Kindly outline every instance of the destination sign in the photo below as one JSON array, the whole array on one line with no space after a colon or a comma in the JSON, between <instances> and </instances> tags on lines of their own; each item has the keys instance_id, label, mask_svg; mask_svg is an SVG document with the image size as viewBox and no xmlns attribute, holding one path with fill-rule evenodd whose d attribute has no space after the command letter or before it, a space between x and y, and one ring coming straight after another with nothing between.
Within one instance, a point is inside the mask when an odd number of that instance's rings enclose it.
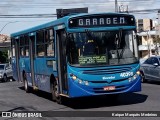
<instances>
[{"instance_id":1,"label":"destination sign","mask_svg":"<svg viewBox=\"0 0 160 120\"><path fill-rule=\"evenodd\" d=\"M89 64L103 63L105 63L107 62L107 60L106 56L80 56L79 59L79 63L80 65Z\"/></svg>"},{"instance_id":2,"label":"destination sign","mask_svg":"<svg viewBox=\"0 0 160 120\"><path fill-rule=\"evenodd\" d=\"M101 26L99 27L114 26L131 26L135 25L135 20L133 16L129 15L103 15L99 16L99 15L97 16L86 16L74 18L70 19L69 23L69 27L73 28L74 27L97 27Z\"/></svg>"}]
</instances>

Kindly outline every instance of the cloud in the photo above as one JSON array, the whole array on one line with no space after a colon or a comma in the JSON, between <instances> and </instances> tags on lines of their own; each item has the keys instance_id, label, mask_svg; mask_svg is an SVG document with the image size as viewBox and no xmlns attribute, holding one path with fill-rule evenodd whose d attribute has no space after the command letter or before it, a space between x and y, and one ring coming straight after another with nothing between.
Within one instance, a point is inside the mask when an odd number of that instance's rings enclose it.
<instances>
[{"instance_id":1,"label":"cloud","mask_svg":"<svg viewBox=\"0 0 160 120\"><path fill-rule=\"evenodd\" d=\"M0 4L0 14L8 14L14 12L16 12L24 8L19 7L21 6L21 5L27 2L27 3L34 2L34 0L22 0L24 1L20 0L13 0L15 1L11 0L4 0L6 1L1 1Z\"/></svg>"}]
</instances>

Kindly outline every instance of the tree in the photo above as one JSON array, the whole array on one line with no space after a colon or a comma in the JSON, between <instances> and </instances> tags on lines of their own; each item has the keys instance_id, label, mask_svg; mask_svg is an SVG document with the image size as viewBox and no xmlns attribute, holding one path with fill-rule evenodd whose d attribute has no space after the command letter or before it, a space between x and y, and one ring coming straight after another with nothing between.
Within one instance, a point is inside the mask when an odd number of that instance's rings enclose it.
<instances>
[{"instance_id":1,"label":"tree","mask_svg":"<svg viewBox=\"0 0 160 120\"><path fill-rule=\"evenodd\" d=\"M0 63L4 63L8 62L8 56L7 51L0 51Z\"/></svg>"},{"instance_id":2,"label":"tree","mask_svg":"<svg viewBox=\"0 0 160 120\"><path fill-rule=\"evenodd\" d=\"M153 43L155 44L159 43L160 45L160 37L156 36L155 38L154 36Z\"/></svg>"}]
</instances>

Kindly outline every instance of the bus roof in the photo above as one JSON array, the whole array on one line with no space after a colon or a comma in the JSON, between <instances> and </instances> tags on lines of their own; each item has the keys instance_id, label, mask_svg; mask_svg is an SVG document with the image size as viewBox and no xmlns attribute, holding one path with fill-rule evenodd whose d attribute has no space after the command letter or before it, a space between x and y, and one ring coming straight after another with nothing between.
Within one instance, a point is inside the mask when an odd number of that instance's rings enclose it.
<instances>
[{"instance_id":1,"label":"bus roof","mask_svg":"<svg viewBox=\"0 0 160 120\"><path fill-rule=\"evenodd\" d=\"M55 20L47 23L36 26L28 29L17 32L11 34L11 37L14 37L22 35L29 33L31 33L38 30L51 27L52 26L54 26L62 24L67 24L67 20L71 18L83 16L90 16L94 15L92 16L97 15L107 15L105 14L112 15L118 15L116 16L120 15L129 16L135 17L132 15L121 13L93 13L95 14L91 13L93 14L89 13L91 14L86 13L82 13L80 14L71 14L62 18L58 19Z\"/></svg>"}]
</instances>

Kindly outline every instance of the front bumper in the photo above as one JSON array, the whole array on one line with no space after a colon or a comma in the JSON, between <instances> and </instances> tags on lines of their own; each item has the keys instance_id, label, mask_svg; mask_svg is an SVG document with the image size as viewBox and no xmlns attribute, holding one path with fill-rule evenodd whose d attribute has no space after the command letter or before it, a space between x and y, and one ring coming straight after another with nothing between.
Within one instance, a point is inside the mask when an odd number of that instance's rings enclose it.
<instances>
[{"instance_id":1,"label":"front bumper","mask_svg":"<svg viewBox=\"0 0 160 120\"><path fill-rule=\"evenodd\" d=\"M141 76L138 76L137 79L131 82L126 84L122 83L115 84L116 89L114 90L107 91L103 89L106 86L114 86L112 85L108 85L104 84L100 86L96 85L98 86L89 86L83 85L76 83L71 79L67 79L69 80L69 95L71 98L76 97L92 96L99 95L115 94L123 93L132 92L136 92L141 91Z\"/></svg>"}]
</instances>

